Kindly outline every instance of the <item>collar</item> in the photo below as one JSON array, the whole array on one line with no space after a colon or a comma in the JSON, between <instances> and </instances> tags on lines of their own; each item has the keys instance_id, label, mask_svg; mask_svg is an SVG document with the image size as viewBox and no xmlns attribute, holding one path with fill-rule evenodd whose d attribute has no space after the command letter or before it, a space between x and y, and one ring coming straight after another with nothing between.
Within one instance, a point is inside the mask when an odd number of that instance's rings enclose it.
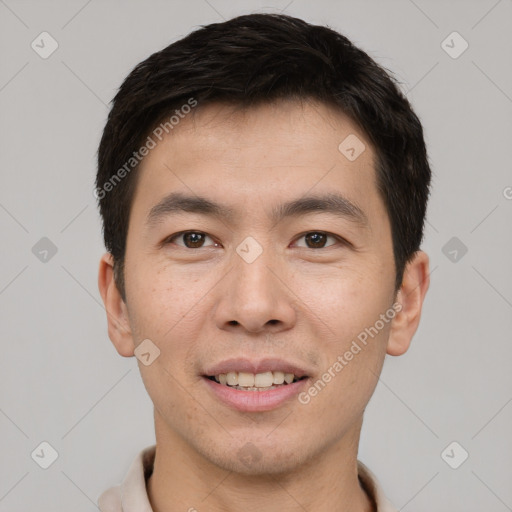
<instances>
[{"instance_id":1,"label":"collar","mask_svg":"<svg viewBox=\"0 0 512 512\"><path fill-rule=\"evenodd\" d=\"M110 488L101 494L98 500L100 512L153 512L147 493L146 482L152 472L156 450L156 444L142 450L134 459L121 484ZM376 477L365 464L358 460L358 476L361 484L375 504L377 512L397 512L397 510L386 497Z\"/></svg>"}]
</instances>

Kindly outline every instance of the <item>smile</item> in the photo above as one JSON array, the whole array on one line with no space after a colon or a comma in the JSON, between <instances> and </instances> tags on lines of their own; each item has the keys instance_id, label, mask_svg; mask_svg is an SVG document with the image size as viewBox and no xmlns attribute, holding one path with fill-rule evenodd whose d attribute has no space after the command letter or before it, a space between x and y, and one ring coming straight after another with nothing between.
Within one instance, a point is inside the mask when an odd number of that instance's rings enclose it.
<instances>
[{"instance_id":1,"label":"smile","mask_svg":"<svg viewBox=\"0 0 512 512\"><path fill-rule=\"evenodd\" d=\"M251 391L265 391L290 384L299 380L304 377L297 378L293 373L286 373L282 371L266 371L268 372L254 374L247 372L230 372L226 374L222 373L217 375L208 377L210 380L214 380L222 385L231 387L238 390Z\"/></svg>"},{"instance_id":2,"label":"smile","mask_svg":"<svg viewBox=\"0 0 512 512\"><path fill-rule=\"evenodd\" d=\"M234 385L226 384L217 381L214 376L203 376L202 379L206 386L208 391L215 400L232 409L242 412L261 412L270 411L278 408L289 402L298 403L296 399L299 394L307 388L309 378L305 376L300 378L294 378L289 384L285 381L280 384L275 384L260 387L254 386L240 386L238 383ZM244 378L243 371L242 374L242 382Z\"/></svg>"},{"instance_id":3,"label":"smile","mask_svg":"<svg viewBox=\"0 0 512 512\"><path fill-rule=\"evenodd\" d=\"M225 360L205 369L202 373L201 377L213 399L230 408L243 412L261 412L273 410L290 401L306 388L307 384L314 372L299 363L294 363L281 358L250 359L242 357Z\"/></svg>"}]
</instances>

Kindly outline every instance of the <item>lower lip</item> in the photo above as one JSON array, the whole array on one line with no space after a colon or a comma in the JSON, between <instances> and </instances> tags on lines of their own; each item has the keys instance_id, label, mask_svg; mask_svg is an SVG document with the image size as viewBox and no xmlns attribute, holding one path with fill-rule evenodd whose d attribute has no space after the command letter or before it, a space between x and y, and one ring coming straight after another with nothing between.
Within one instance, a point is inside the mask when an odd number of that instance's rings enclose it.
<instances>
[{"instance_id":1,"label":"lower lip","mask_svg":"<svg viewBox=\"0 0 512 512\"><path fill-rule=\"evenodd\" d=\"M237 410L247 412L259 412L268 411L276 408L300 393L302 389L307 385L308 378L289 384L265 391L247 391L234 389L226 385L220 384L203 376L203 379L211 391L225 404Z\"/></svg>"}]
</instances>

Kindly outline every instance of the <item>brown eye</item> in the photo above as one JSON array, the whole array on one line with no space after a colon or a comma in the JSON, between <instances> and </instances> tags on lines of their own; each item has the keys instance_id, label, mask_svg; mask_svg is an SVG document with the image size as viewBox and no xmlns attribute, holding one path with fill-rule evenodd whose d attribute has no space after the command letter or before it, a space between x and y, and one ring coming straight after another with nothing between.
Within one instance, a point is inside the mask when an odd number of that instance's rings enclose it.
<instances>
[{"instance_id":1,"label":"brown eye","mask_svg":"<svg viewBox=\"0 0 512 512\"><path fill-rule=\"evenodd\" d=\"M310 232L303 235L299 238L306 240L306 248L315 249L321 249L326 247L326 242L329 238L337 240L337 237L324 232Z\"/></svg>"},{"instance_id":2,"label":"brown eye","mask_svg":"<svg viewBox=\"0 0 512 512\"><path fill-rule=\"evenodd\" d=\"M178 243L175 245L183 246L187 248L194 249L202 247L206 238L210 238L206 233L191 231L176 234L172 236L167 239L166 243L170 243L176 240L183 240L183 245Z\"/></svg>"}]
</instances>

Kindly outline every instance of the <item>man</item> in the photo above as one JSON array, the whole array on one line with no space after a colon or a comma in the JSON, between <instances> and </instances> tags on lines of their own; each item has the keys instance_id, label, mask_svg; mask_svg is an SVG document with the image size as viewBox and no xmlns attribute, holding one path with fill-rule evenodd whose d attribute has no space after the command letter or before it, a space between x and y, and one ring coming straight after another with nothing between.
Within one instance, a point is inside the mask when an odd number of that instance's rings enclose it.
<instances>
[{"instance_id":1,"label":"man","mask_svg":"<svg viewBox=\"0 0 512 512\"><path fill-rule=\"evenodd\" d=\"M203 27L148 58L131 72L117 93L100 143L96 184L108 252L101 258L98 284L107 312L109 336L121 356L137 356L143 381L154 405L156 444L139 453L122 484L105 491L98 500L103 512L247 511L394 512L374 474L356 458L364 411L375 388L386 355L403 355L419 325L422 304L429 285L428 257L420 248L431 176L420 122L390 76L368 56L335 31L283 15L254 14Z\"/></svg>"}]
</instances>

